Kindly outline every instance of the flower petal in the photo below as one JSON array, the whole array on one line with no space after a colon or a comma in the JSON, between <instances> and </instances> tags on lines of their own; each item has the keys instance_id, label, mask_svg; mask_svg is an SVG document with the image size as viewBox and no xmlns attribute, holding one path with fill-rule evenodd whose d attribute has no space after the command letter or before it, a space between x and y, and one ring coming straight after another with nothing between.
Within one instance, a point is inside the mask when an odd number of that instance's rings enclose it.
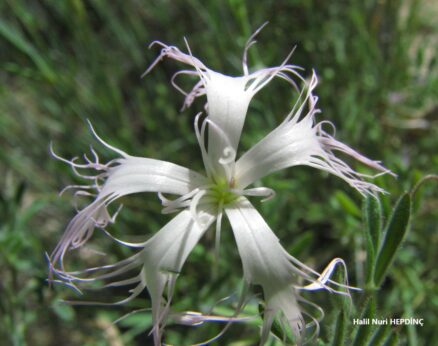
<instances>
[{"instance_id":1,"label":"flower petal","mask_svg":"<svg viewBox=\"0 0 438 346\"><path fill-rule=\"evenodd\" d=\"M107 195L114 194L118 196L142 192L156 192L183 195L202 185L206 184L206 179L201 175L189 169L169 162L147 158L135 157L131 157L123 158L118 160L119 166L111 167L108 171L108 177L105 184L101 190L100 195Z\"/></svg>"},{"instance_id":2,"label":"flower petal","mask_svg":"<svg viewBox=\"0 0 438 346\"><path fill-rule=\"evenodd\" d=\"M218 164L227 149L236 153L250 101L255 93L246 90L246 85L248 81L248 77L230 77L213 71L209 71L207 81L205 86L207 98L207 103L209 119L220 128L225 136L211 126L209 127L208 140L208 153L213 163Z\"/></svg>"},{"instance_id":3,"label":"flower petal","mask_svg":"<svg viewBox=\"0 0 438 346\"><path fill-rule=\"evenodd\" d=\"M91 236L95 227L104 227L109 223L113 223L115 218L110 216L107 210L107 206L116 199L129 194L144 192L156 192L183 195L206 183L206 178L186 168L168 162L152 159L130 156L123 153L123 157L104 164L99 163L97 155L93 152L96 158L96 162L87 159L87 164L78 164L72 161L67 161L75 170L84 169L97 171L97 176L83 176L96 182L92 187L98 191L98 195L92 203L80 211L69 223L63 236L52 254L51 259L54 265L62 259L69 247L76 248L84 244ZM100 186L103 179L103 186Z\"/></svg>"},{"instance_id":4,"label":"flower petal","mask_svg":"<svg viewBox=\"0 0 438 346\"><path fill-rule=\"evenodd\" d=\"M165 325L168 312L172 297L176 279L186 259L203 234L209 227L215 219L215 215L206 210L202 210L204 223L201 226L193 220L192 215L189 210L184 210L177 215L147 242L143 251L142 257L144 261L144 281L152 299L153 331L155 344L160 345L162 329ZM168 291L166 305L163 299L163 292L167 285Z\"/></svg>"},{"instance_id":5,"label":"flower petal","mask_svg":"<svg viewBox=\"0 0 438 346\"><path fill-rule=\"evenodd\" d=\"M146 72L147 74L164 56L193 66L203 86L197 82L191 93L186 93L176 86L178 90L182 91L186 97L184 105L190 105L196 97L207 95L207 102L208 118L210 122L208 137L208 151L209 157L214 166L215 173L224 176L221 161L224 157L228 157L230 152L236 153L250 101L256 93L269 83L275 76L286 80L295 87L295 83L289 75L302 79L298 72L299 67L287 64L291 53L280 66L261 69L250 74L244 61L244 75L236 77L228 76L214 71L208 68L198 59L189 54L181 52L177 47L171 46L158 42L163 48L160 55ZM183 70L176 73L193 75L194 71Z\"/></svg>"},{"instance_id":6,"label":"flower petal","mask_svg":"<svg viewBox=\"0 0 438 346\"><path fill-rule=\"evenodd\" d=\"M65 282L75 288L74 283L84 284L93 283L98 280L107 280L122 276L138 267L142 268L140 274L132 278L108 283L101 288L116 287L136 284L129 297L115 303L87 302L73 302L77 304L120 305L135 299L146 287L151 297L152 306L153 328L151 332L154 336L155 345L161 345L162 330L165 326L172 298L176 280L181 269L188 256L204 233L214 221L217 216L208 209L199 207L198 214L203 221L201 225L192 218L192 213L187 209L178 214L150 239L143 244L143 250L129 258L113 264L87 269L80 272L64 272L60 270L55 270L56 274ZM162 295L167 286L167 303ZM93 277L86 277L86 273L99 273Z\"/></svg>"},{"instance_id":7,"label":"flower petal","mask_svg":"<svg viewBox=\"0 0 438 346\"><path fill-rule=\"evenodd\" d=\"M305 322L302 315L300 307L298 303L296 294L292 288L286 287L280 290L272 290L272 286L264 289L264 293L266 301L266 305L264 311L264 318L260 341L260 345L264 345L267 340L274 319L278 318L284 328L290 328L293 334L298 340L301 339L305 326Z\"/></svg>"},{"instance_id":8,"label":"flower petal","mask_svg":"<svg viewBox=\"0 0 438 346\"><path fill-rule=\"evenodd\" d=\"M262 332L262 342L266 341L274 316L281 311L289 326L298 338L305 325L298 305L295 291L292 284L297 281L297 276L306 276L289 261L284 249L280 244L278 239L257 211L246 198L240 198L234 205L225 209L227 215L230 221L243 265L244 277L249 283L262 285L264 291L266 302L264 326Z\"/></svg>"},{"instance_id":9,"label":"flower petal","mask_svg":"<svg viewBox=\"0 0 438 346\"><path fill-rule=\"evenodd\" d=\"M367 176L356 172L344 162L335 156L333 151L340 151L373 168L384 173L389 171L377 162L368 159L334 138L322 130L323 122L315 124L314 115L320 111L316 108L317 97L311 93L317 84L317 78L314 72L304 98L299 100L292 111L280 125L242 156L236 163L235 170L237 187L242 189L259 179L273 172L289 167L300 165L305 165L324 170L343 179L362 194L371 194L384 191L373 184L363 181L362 178ZM308 110L306 114L302 115L308 102Z\"/></svg>"}]
</instances>

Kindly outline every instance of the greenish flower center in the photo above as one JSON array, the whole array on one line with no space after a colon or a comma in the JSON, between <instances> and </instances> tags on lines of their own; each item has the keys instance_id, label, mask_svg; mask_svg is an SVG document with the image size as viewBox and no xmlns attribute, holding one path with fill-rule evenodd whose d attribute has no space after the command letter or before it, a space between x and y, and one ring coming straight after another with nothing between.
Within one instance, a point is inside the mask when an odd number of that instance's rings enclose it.
<instances>
[{"instance_id":1,"label":"greenish flower center","mask_svg":"<svg viewBox=\"0 0 438 346\"><path fill-rule=\"evenodd\" d=\"M209 195L213 198L215 204L223 206L227 205L235 201L239 196L235 193L231 191L233 185L229 183L225 180L219 180L214 182L213 186L211 187L209 191Z\"/></svg>"}]
</instances>

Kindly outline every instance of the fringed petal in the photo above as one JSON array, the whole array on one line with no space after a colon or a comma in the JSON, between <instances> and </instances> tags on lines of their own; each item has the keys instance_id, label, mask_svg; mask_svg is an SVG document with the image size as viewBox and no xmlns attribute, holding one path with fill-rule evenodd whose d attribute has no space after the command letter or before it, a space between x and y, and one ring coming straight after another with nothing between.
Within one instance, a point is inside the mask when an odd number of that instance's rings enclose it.
<instances>
[{"instance_id":1,"label":"fringed petal","mask_svg":"<svg viewBox=\"0 0 438 346\"><path fill-rule=\"evenodd\" d=\"M265 288L264 293L266 304L264 311L264 317L260 341L260 345L263 346L268 339L272 324L275 318L276 318L280 321L282 326L286 329L290 328L293 334L297 338L298 342L302 337L306 324L302 315L301 309L298 303L296 294L292 288L287 288L275 289L274 285Z\"/></svg>"},{"instance_id":2,"label":"fringed petal","mask_svg":"<svg viewBox=\"0 0 438 346\"><path fill-rule=\"evenodd\" d=\"M236 181L236 186L242 189L259 179L273 172L289 167L300 165L306 165L326 171L343 179L362 194L372 194L385 191L371 183L366 182L362 179L369 176L358 173L340 159L334 155L333 151L340 151L348 155L370 167L384 173L390 172L377 162L369 160L344 144L335 139L322 130L322 123L315 124L315 114L319 112L316 106L317 98L312 93L317 84L317 78L314 72L312 78L305 93L303 93L292 111L281 124L247 152L238 160L235 167ZM304 115L306 106L308 104L308 112Z\"/></svg>"},{"instance_id":3,"label":"fringed petal","mask_svg":"<svg viewBox=\"0 0 438 346\"><path fill-rule=\"evenodd\" d=\"M191 170L172 163L153 159L130 156L108 145L99 138L109 148L116 151L123 156L106 164L99 163L97 155L93 150L93 153L96 159L94 163L86 158L86 164L78 164L75 160L69 161L62 159L71 165L75 172L79 170L95 171L96 175L85 175L86 178L94 180L94 184L90 188L95 189L98 194L92 203L78 212L68 225L62 238L51 255L51 260L54 266L61 262L68 248L77 248L84 244L91 236L95 227L105 228L108 223L113 223L116 218L108 213L107 208L110 203L123 196L135 193L146 192L154 192L181 195L187 194L198 187L206 184L206 178ZM80 176L84 175L78 172Z\"/></svg>"},{"instance_id":4,"label":"fringed petal","mask_svg":"<svg viewBox=\"0 0 438 346\"><path fill-rule=\"evenodd\" d=\"M161 344L162 331L166 323L167 316L171 302L176 279L186 259L203 234L214 221L215 217L210 211L204 210L198 212L203 212L203 224L201 225L194 221L190 210L184 210L178 214L167 224L152 238L148 241L144 248L142 257L144 262L144 281L151 297L152 303L153 329L154 341L157 346ZM164 300L163 294L167 286L167 301Z\"/></svg>"},{"instance_id":5,"label":"fringed petal","mask_svg":"<svg viewBox=\"0 0 438 346\"><path fill-rule=\"evenodd\" d=\"M176 73L175 77L181 74L197 75L201 81L196 83L191 92L183 91L175 82L175 78L171 79L174 86L186 96L183 108L191 105L196 97L207 95L207 105L208 117L211 122L208 131L208 151L209 159L213 164L217 175L223 175L223 165L219 162L226 152L230 151L236 153L250 101L254 95L270 82L275 76L286 80L296 88L293 78L303 80L298 71L299 67L287 64L293 52L288 56L280 66L261 69L249 74L246 62L246 52L253 43L254 34L245 48L244 59L244 75L237 77L228 76L214 71L208 68L198 59L192 56L190 49L188 54L182 52L176 47L157 42L162 48L160 55L145 73L149 72L162 58L166 57L195 67L195 71L182 70ZM256 33L260 31L261 27Z\"/></svg>"},{"instance_id":6,"label":"fringed petal","mask_svg":"<svg viewBox=\"0 0 438 346\"><path fill-rule=\"evenodd\" d=\"M300 337L304 324L302 316L296 298L296 293L292 285L298 280L296 276L308 277L307 275L290 263L278 239L263 219L246 198L242 197L232 206L225 209L231 224L243 266L245 279L250 283L262 285L266 302L264 321L262 332L262 343L266 341L274 317L281 311L286 317L290 327L296 336Z\"/></svg>"},{"instance_id":7,"label":"fringed petal","mask_svg":"<svg viewBox=\"0 0 438 346\"><path fill-rule=\"evenodd\" d=\"M197 212L202 216L202 224L196 223L189 210L184 210L177 215L149 240L145 242L142 250L129 258L114 264L87 269L80 272L68 272L54 268L53 272L62 280L51 280L56 283L64 283L77 290L76 284L83 286L98 281L105 281L125 275L138 267L142 268L140 273L134 277L113 281L105 284L100 288L126 286L136 284L129 297L114 303L91 302L81 301L72 301L71 303L77 305L120 305L130 301L136 297L146 288L150 294L152 305L153 328L151 332L154 337L155 346L161 344L162 333L165 326L172 298L176 280L181 269L188 256L203 234L215 220L215 215L205 208ZM166 300L164 296L164 292L167 287ZM91 272L95 275L90 276Z\"/></svg>"},{"instance_id":8,"label":"fringed petal","mask_svg":"<svg viewBox=\"0 0 438 346\"><path fill-rule=\"evenodd\" d=\"M251 284L257 284L262 286L266 303L264 313L264 322L262 330L261 345L266 341L274 318L278 318L286 327L290 329L298 341L302 338L306 327L314 324L315 319L310 316L311 323L305 324L303 314L309 315L299 307L298 301L302 301L297 290L305 290L310 291L324 289L332 293L348 295L348 289L351 289L346 280L346 270L345 263L340 259L334 259L321 274L316 272L288 254L281 245L278 239L257 211L245 197L241 197L233 204L225 208L226 214L229 218L242 262L245 280ZM345 279L346 283L342 284L329 279L337 265L342 265L345 271ZM306 286L302 287L297 284L302 281L311 282Z\"/></svg>"}]
</instances>

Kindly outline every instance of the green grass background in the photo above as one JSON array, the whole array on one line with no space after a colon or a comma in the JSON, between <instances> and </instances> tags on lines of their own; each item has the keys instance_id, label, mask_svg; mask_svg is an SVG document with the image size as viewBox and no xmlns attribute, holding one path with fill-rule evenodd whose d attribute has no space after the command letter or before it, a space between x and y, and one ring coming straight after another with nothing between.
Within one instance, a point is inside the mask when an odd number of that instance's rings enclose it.
<instances>
[{"instance_id":1,"label":"green grass background","mask_svg":"<svg viewBox=\"0 0 438 346\"><path fill-rule=\"evenodd\" d=\"M79 297L64 287L48 287L45 253L52 250L74 212L71 195L56 196L65 185L80 182L65 165L53 159L48 152L50 140L59 154L68 158L86 153L92 143L106 160L114 157L91 137L85 120L89 118L101 136L128 153L170 161L202 171L202 163L193 132L193 116L204 107L198 100L191 109L179 112L184 98L169 84L172 74L183 66L165 61L144 78L139 78L160 51L147 47L155 39L184 48L183 36L188 39L193 53L214 70L236 75L241 74L241 58L245 41L256 28L267 20L271 23L263 30L249 56L251 67L278 65L296 44L292 63L303 66L307 77L316 68L320 81L317 91L323 119L335 123L338 138L373 159L379 159L399 177L384 176L375 181L390 193L381 199L385 220L398 197L425 175L438 172L437 93L438 5L433 1L360 0L343 1L301 0L259 1L168 1L85 1L81 0L49 1L4 0L0 4L0 339L4 345L148 345L149 313L139 312L114 325L110 322L130 311L150 307L147 292L125 307L73 307L59 303L60 299L97 299L108 302L127 296L125 289L106 289ZM263 179L263 184L277 190L274 200L255 204L290 253L319 271L333 257L342 257L348 265L350 283L364 288L366 252L361 196L338 179L306 167L296 167ZM382 342L405 345L431 345L438 342L438 281L437 182L427 181L415 195L410 228L385 281L375 295L376 317L424 317L425 326L391 327ZM242 278L241 266L229 225L225 225L218 278L212 279L214 235L211 231L191 255L178 281L174 304L175 310L210 310L220 298L238 293ZM279 122L293 105L294 95L283 81L275 81L253 99L239 150L245 151ZM124 208L111 232L122 237L150 236L170 219L160 214L161 207L155 194L123 198ZM326 292L305 296L323 307L326 313L317 344L342 344L334 337L342 303ZM78 258L88 265L125 258L130 253L97 234L91 244ZM185 345L213 336L220 326L212 325L197 328L169 326L166 342ZM258 321L232 327L217 345L255 345L258 338ZM353 339L358 331L350 324L352 316L359 316L369 300L366 292L353 294L352 315L346 318L346 338ZM256 299L251 300L246 312L257 313ZM231 306L219 305L222 313L231 313ZM105 257L94 254L93 250L107 253ZM357 169L368 173L365 168L352 164ZM363 344L372 344L366 337Z\"/></svg>"}]
</instances>

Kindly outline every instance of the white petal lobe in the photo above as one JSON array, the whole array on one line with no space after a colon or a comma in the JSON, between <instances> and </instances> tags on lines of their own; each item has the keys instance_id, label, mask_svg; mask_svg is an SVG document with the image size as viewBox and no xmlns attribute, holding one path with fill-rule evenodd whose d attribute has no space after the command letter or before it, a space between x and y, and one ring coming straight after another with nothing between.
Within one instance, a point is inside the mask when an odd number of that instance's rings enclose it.
<instances>
[{"instance_id":1,"label":"white petal lobe","mask_svg":"<svg viewBox=\"0 0 438 346\"><path fill-rule=\"evenodd\" d=\"M144 281L151 296L152 304L152 313L154 326L153 331L155 343L159 345L160 343L162 328L165 324L168 311L171 300L176 279L182 267L188 256L203 234L209 227L216 218L210 211L202 210L206 223L201 227L193 220L192 215L189 210L184 210L177 215L148 241L145 246L142 257L144 264ZM167 303L163 299L163 292L167 285L168 290Z\"/></svg>"},{"instance_id":2,"label":"white petal lobe","mask_svg":"<svg viewBox=\"0 0 438 346\"><path fill-rule=\"evenodd\" d=\"M247 81L247 77L230 77L209 70L206 86L207 103L209 119L221 129L227 138L228 141L217 131L211 127L209 129L209 141L208 146L209 154L214 162L218 162L221 158L225 149L229 146L232 150L237 151L237 149L248 108L250 102L253 94L245 90L245 85Z\"/></svg>"},{"instance_id":3,"label":"white petal lobe","mask_svg":"<svg viewBox=\"0 0 438 346\"><path fill-rule=\"evenodd\" d=\"M184 167L172 163L154 159L135 157L132 156L125 159L120 159L118 165L109 169L106 182L100 193L101 196L113 193L121 196L133 193L146 192L157 192L183 195L191 191L195 188L206 183L205 178L199 174Z\"/></svg>"},{"instance_id":4,"label":"white petal lobe","mask_svg":"<svg viewBox=\"0 0 438 346\"><path fill-rule=\"evenodd\" d=\"M236 185L242 189L259 179L273 172L286 168L299 165L305 165L326 171L344 180L362 194L372 194L385 191L373 184L363 181L363 177L369 177L355 171L343 161L334 155L334 151L339 151L383 173L389 172L377 162L368 159L334 138L322 130L323 123L315 124L315 114L320 111L316 108L317 97L311 94L317 83L316 75L314 73L303 100L299 100L292 111L281 124L247 152L238 160L235 167ZM308 112L303 116L305 107L308 103Z\"/></svg>"},{"instance_id":5,"label":"white petal lobe","mask_svg":"<svg viewBox=\"0 0 438 346\"><path fill-rule=\"evenodd\" d=\"M156 192L182 195L207 182L204 177L186 168L168 162L151 159L128 156L112 161L113 165L100 165L98 169L105 171L95 176L95 188L99 191L96 199L89 205L80 211L71 221L67 227L63 236L52 254L51 258L54 265L62 259L67 250L71 247L78 247L84 244L91 236L95 227L104 227L113 221L107 210L107 206L116 199L129 194L144 192ZM78 167L82 169L94 169L94 164L89 164ZM103 178L103 186L98 185Z\"/></svg>"},{"instance_id":6,"label":"white petal lobe","mask_svg":"<svg viewBox=\"0 0 438 346\"><path fill-rule=\"evenodd\" d=\"M264 322L262 331L261 344L266 340L274 317L279 313L297 337L301 334L305 324L298 305L295 291L292 285L294 278L300 272L289 261L278 239L263 219L246 198L241 198L231 207L224 209L230 221L236 241L243 266L245 279L250 283L262 285L266 302Z\"/></svg>"},{"instance_id":7,"label":"white petal lobe","mask_svg":"<svg viewBox=\"0 0 438 346\"><path fill-rule=\"evenodd\" d=\"M162 48L160 55L146 72L147 73L164 57L170 58L192 66L196 71L184 70L177 72L175 76L182 74L196 75L200 78L191 92L186 92L174 83L175 87L186 96L184 107L190 106L195 98L206 95L207 101L206 106L210 123L208 135L208 150L209 160L213 165L214 173L222 178L227 175L221 162L224 152L229 151L236 153L249 105L254 95L276 77L282 78L295 87L294 78L303 80L298 71L299 67L287 64L292 54L290 53L280 66L265 68L249 73L246 61L246 52L244 56L244 75L236 77L225 75L214 71L206 67L200 60L193 56L189 49L189 54L184 53L176 47L170 46L157 42ZM244 52L255 42L251 39Z\"/></svg>"}]
</instances>

